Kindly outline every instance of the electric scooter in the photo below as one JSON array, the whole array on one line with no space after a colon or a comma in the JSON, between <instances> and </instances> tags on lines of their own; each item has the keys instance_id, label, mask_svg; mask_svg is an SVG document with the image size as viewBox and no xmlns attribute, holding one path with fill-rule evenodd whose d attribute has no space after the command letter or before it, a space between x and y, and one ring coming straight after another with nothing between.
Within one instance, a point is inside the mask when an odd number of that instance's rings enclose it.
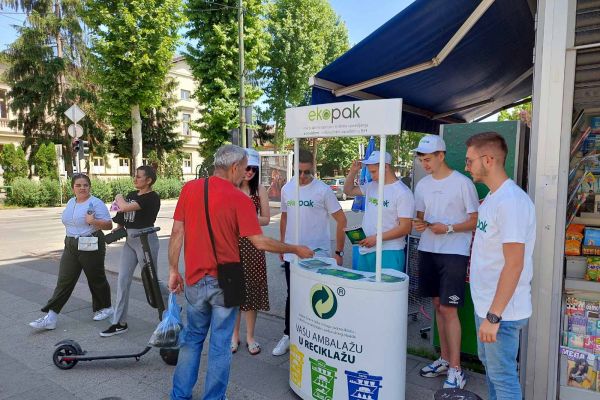
<instances>
[{"instance_id":1,"label":"electric scooter","mask_svg":"<svg viewBox=\"0 0 600 400\"><path fill-rule=\"evenodd\" d=\"M66 370L73 368L79 361L87 361L117 359L133 358L137 361L152 349L152 346L146 346L141 352L131 352L119 354L115 353L89 353L83 350L77 342L70 339L57 342L52 358L54 363L59 369ZM148 240L148 235L155 232L159 231L160 227L151 227L143 229L131 236L134 237L139 237L141 242L144 255L144 263L141 273L142 279L147 301L151 307L156 308L158 312L159 320L161 320L165 307L161 293L157 274L154 261L152 257ZM164 362L169 365L176 365L178 357L179 349L173 348L160 348L160 355ZM107 235L107 244L126 237L126 233L117 231L113 234Z\"/></svg>"}]
</instances>

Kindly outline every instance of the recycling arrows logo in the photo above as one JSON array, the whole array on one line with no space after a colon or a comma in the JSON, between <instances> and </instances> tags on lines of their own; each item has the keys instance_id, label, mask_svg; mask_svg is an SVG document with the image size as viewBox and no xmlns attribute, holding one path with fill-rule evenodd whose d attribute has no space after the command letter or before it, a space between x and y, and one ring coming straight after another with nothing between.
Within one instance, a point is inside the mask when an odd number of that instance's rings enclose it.
<instances>
[{"instance_id":1,"label":"recycling arrows logo","mask_svg":"<svg viewBox=\"0 0 600 400\"><path fill-rule=\"evenodd\" d=\"M333 317L337 310L337 299L331 288L322 284L316 284L311 289L311 302L313 311L320 319L329 319Z\"/></svg>"}]
</instances>

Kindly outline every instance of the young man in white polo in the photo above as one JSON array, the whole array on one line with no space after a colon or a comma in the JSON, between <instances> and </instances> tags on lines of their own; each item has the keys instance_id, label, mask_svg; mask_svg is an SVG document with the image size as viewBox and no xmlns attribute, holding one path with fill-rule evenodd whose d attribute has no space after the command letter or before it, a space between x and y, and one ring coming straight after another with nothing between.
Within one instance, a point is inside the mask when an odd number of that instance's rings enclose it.
<instances>
[{"instance_id":1,"label":"young man in white polo","mask_svg":"<svg viewBox=\"0 0 600 400\"><path fill-rule=\"evenodd\" d=\"M464 304L465 285L472 235L477 222L478 196L473 182L466 176L450 168L445 161L446 145L442 138L436 135L427 135L421 139L415 151L419 161L428 175L418 182L415 191L415 200L417 216L413 223L414 228L421 233L419 248L419 288L422 296L432 297L440 341L441 357L421 370L420 374L425 377L434 377L444 374L448 375L443 388L463 388L466 383L465 375L460 366L461 327L457 309Z\"/></svg>"},{"instance_id":2,"label":"young man in white polo","mask_svg":"<svg viewBox=\"0 0 600 400\"><path fill-rule=\"evenodd\" d=\"M405 268L405 254L404 250L406 242L405 237L411 232L411 222L414 215L414 198L410 189L396 177L391 167L391 155L385 152L385 170L383 199L378 198L380 151L373 151L368 158L362 161L366 166L373 180L365 185L355 186L354 182L361 166L361 161L355 161L352 166L344 184L344 192L350 196L364 195L366 202L362 225L366 238L359 242L359 254L358 270L375 273L376 253L377 212L379 200L383 202L382 235L383 239L382 248L382 268L395 269L404 272Z\"/></svg>"},{"instance_id":3,"label":"young man in white polo","mask_svg":"<svg viewBox=\"0 0 600 400\"><path fill-rule=\"evenodd\" d=\"M312 152L300 150L299 155L299 170L297 175L289 182L284 185L281 191L281 204L280 237L290 242L294 242L295 236L295 228L299 222L296 219L296 206L300 210L299 215L300 221L299 244L305 245L315 252L315 256L334 257L338 265L343 265L343 252L345 241L345 231L347 219L335 194L328 185L315 178L315 173ZM284 334L271 353L275 356L285 355L289 350L290 334L290 263L293 259L294 254L285 254L280 257L284 264L287 287ZM330 224L329 215L336 223L335 249L331 249ZM296 179L299 179L299 205L295 201Z\"/></svg>"},{"instance_id":4,"label":"young man in white polo","mask_svg":"<svg viewBox=\"0 0 600 400\"><path fill-rule=\"evenodd\" d=\"M467 140L466 170L470 172L474 181L484 183L490 191L480 206L471 257L470 278L472 296L475 308L475 316L478 333L478 356L485 366L490 400L522 400L522 393L517 370L517 358L521 333L532 313L531 290L531 281L533 274L533 255L536 233L536 219L534 205L529 197L505 172L505 162L508 151L504 138L496 132L485 132L474 135Z\"/></svg>"}]
</instances>

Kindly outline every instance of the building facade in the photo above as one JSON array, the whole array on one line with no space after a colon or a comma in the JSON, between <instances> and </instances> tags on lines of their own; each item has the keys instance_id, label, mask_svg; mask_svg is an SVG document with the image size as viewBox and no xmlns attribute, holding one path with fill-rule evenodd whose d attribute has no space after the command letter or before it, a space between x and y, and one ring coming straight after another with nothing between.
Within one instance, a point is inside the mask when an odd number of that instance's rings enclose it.
<instances>
[{"instance_id":1,"label":"building facade","mask_svg":"<svg viewBox=\"0 0 600 400\"><path fill-rule=\"evenodd\" d=\"M172 65L168 75L176 81L175 95L177 99L176 105L179 123L176 128L180 136L185 141L182 150L184 154L181 167L185 181L195 178L196 169L202 162L198 149L201 136L190 128L191 122L199 120L201 116L199 104L191 97L197 87L189 66L183 57L177 57L172 60ZM89 171L91 175L104 179L111 179L130 176L132 160L128 158L122 158L115 154L110 153L105 157L92 157L85 161L89 162ZM18 130L9 128L9 121L17 117L10 112L8 94L10 87L0 80L0 147L6 144L20 145L25 138ZM0 77L7 68L0 64ZM0 184L2 184L1 175Z\"/></svg>"}]
</instances>

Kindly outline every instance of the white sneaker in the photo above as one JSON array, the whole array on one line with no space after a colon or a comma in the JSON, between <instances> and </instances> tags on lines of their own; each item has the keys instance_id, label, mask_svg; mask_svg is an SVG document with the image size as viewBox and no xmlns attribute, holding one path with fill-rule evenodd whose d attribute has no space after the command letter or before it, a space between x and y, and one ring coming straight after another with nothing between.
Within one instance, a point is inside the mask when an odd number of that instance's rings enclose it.
<instances>
[{"instance_id":1,"label":"white sneaker","mask_svg":"<svg viewBox=\"0 0 600 400\"><path fill-rule=\"evenodd\" d=\"M57 319L55 318L51 318L48 314L42 317L41 317L34 321L29 323L29 326L36 329L41 329L52 330L56 328Z\"/></svg>"},{"instance_id":2,"label":"white sneaker","mask_svg":"<svg viewBox=\"0 0 600 400\"><path fill-rule=\"evenodd\" d=\"M420 371L420 375L424 377L431 378L436 377L440 375L448 373L449 366L448 362L440 357L436 360L430 364L424 367Z\"/></svg>"},{"instance_id":3,"label":"white sneaker","mask_svg":"<svg viewBox=\"0 0 600 400\"><path fill-rule=\"evenodd\" d=\"M448 376L443 385L444 390L446 388L463 389L466 384L466 378L465 373L460 369L450 367L448 371Z\"/></svg>"},{"instance_id":4,"label":"white sneaker","mask_svg":"<svg viewBox=\"0 0 600 400\"><path fill-rule=\"evenodd\" d=\"M290 344L290 340L289 335L283 335L283 336L275 347L272 352L272 355L276 356L280 356L286 354L289 350Z\"/></svg>"},{"instance_id":5,"label":"white sneaker","mask_svg":"<svg viewBox=\"0 0 600 400\"><path fill-rule=\"evenodd\" d=\"M93 320L96 321L101 321L106 319L113 315L114 312L112 307L108 307L110 308L105 308L98 311L94 313Z\"/></svg>"}]
</instances>

